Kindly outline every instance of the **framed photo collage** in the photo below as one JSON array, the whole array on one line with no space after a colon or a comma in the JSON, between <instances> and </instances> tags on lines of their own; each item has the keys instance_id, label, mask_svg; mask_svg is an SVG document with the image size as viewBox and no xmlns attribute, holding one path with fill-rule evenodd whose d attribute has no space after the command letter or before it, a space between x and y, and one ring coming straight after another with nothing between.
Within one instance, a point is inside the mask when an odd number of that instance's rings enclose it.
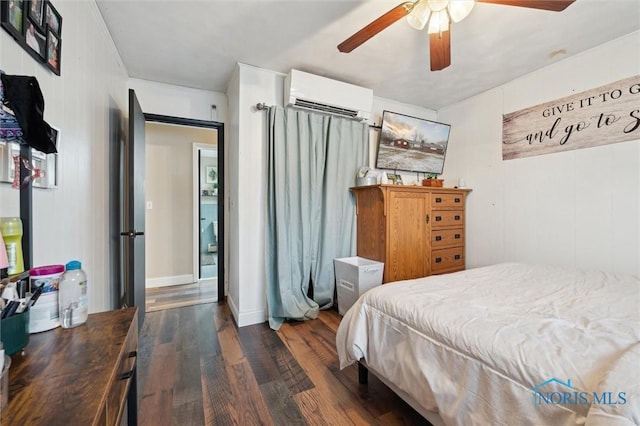
<instances>
[{"instance_id":1,"label":"framed photo collage","mask_svg":"<svg viewBox=\"0 0 640 426\"><path fill-rule=\"evenodd\" d=\"M34 59L43 64L56 74L60 76L61 66L62 28L62 17L49 0L1 0L0 15L0 24Z\"/></svg>"}]
</instances>

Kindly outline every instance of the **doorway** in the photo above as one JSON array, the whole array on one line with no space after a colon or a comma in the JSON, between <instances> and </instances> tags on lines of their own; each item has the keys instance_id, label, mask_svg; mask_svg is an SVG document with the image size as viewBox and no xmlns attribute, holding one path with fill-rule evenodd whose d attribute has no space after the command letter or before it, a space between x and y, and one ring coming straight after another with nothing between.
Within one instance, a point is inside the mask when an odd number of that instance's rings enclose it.
<instances>
[{"instance_id":1,"label":"doorway","mask_svg":"<svg viewBox=\"0 0 640 426\"><path fill-rule=\"evenodd\" d=\"M193 143L193 168L194 172L192 190L194 204L193 213L194 235L193 242L198 241L198 244L194 244L194 251L193 255L194 263L194 271L198 270L196 279L202 284L208 284L204 281L216 279L218 266L219 233L218 228L218 193L219 189L218 178L218 150L210 145Z\"/></svg>"},{"instance_id":2,"label":"doorway","mask_svg":"<svg viewBox=\"0 0 640 426\"><path fill-rule=\"evenodd\" d=\"M111 179L109 193L110 214L109 219L109 232L110 236L109 255L110 270L114 281L112 305L116 308L135 306L139 308L138 314L139 328L143 324L146 307L146 252L149 247L146 240L152 236L146 233L146 211L150 207L146 199L146 185L145 166L147 154L145 148L146 143L145 128L147 123L161 123L196 128L216 130L216 142L219 161L218 166L218 201L217 205L218 219L217 235L219 243L217 249L217 265L214 295L217 302L224 302L225 274L225 260L224 243L225 239L224 202L225 191L224 180L224 123L143 113L134 91L129 89L129 116L128 125L116 103L111 99L109 122L110 143L109 164ZM176 247L176 250L191 252L192 243L187 247ZM191 178L188 179L186 192L190 194ZM185 232L191 235L191 227L188 223ZM169 167L165 173L172 173L174 167ZM191 148L189 143L185 143L188 153ZM190 166L189 153L185 161ZM181 293L168 297L182 297Z\"/></svg>"},{"instance_id":3,"label":"doorway","mask_svg":"<svg viewBox=\"0 0 640 426\"><path fill-rule=\"evenodd\" d=\"M220 302L224 300L224 199L224 166L223 162L224 146L223 124L221 123L145 114L147 133L147 194L146 198L147 226L147 247L146 308L147 312L202 303ZM198 164L194 167L190 158L194 140L207 141L201 145L216 153L215 180L216 203L208 203L205 207L207 216L217 219L203 230L216 236L216 245L194 233L193 229L199 227L201 209L199 193L192 190L192 176L199 172L200 168ZM215 256L200 257L200 248L204 242L207 250L215 250ZM153 128L157 129L155 135L164 134L160 141L154 140ZM212 182L206 189L213 191Z\"/></svg>"}]
</instances>

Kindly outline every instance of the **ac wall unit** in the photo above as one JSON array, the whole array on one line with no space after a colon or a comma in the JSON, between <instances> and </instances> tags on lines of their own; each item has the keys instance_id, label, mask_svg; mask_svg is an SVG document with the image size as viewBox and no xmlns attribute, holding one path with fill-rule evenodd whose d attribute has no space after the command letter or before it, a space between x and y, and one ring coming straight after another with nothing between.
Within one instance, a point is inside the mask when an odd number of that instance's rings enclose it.
<instances>
[{"instance_id":1,"label":"ac wall unit","mask_svg":"<svg viewBox=\"0 0 640 426\"><path fill-rule=\"evenodd\" d=\"M369 120L373 101L373 91L370 89L292 69L285 79L285 95L284 100L287 105L351 118L363 121Z\"/></svg>"}]
</instances>

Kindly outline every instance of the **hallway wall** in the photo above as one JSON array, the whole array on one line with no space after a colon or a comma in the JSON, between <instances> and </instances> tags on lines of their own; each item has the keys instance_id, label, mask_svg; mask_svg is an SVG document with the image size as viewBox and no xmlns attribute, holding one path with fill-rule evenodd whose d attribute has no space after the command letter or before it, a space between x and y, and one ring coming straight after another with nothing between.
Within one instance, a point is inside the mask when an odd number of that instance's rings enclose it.
<instances>
[{"instance_id":1,"label":"hallway wall","mask_svg":"<svg viewBox=\"0 0 640 426\"><path fill-rule=\"evenodd\" d=\"M152 287L190 283L195 281L193 266L193 245L199 243L193 239L193 170L192 163L193 143L209 144L213 147L217 146L217 130L196 128L148 122L146 126L146 199L147 205L146 216L146 287Z\"/></svg>"}]
</instances>

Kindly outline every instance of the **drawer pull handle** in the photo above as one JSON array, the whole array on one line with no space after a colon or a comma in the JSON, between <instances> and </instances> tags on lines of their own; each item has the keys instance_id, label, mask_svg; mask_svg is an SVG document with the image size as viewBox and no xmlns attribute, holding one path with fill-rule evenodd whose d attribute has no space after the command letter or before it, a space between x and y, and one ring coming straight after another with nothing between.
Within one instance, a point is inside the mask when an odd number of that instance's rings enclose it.
<instances>
[{"instance_id":1,"label":"drawer pull handle","mask_svg":"<svg viewBox=\"0 0 640 426\"><path fill-rule=\"evenodd\" d=\"M435 241L440 241L442 240L442 236L438 235L436 236L435 237Z\"/></svg>"},{"instance_id":2,"label":"drawer pull handle","mask_svg":"<svg viewBox=\"0 0 640 426\"><path fill-rule=\"evenodd\" d=\"M125 373L124 373L120 376L120 380L126 380L130 378L134 375L136 369L135 364L134 365L133 369ZM133 351L129 352L128 356L126 357L131 358L137 357L137 351Z\"/></svg>"},{"instance_id":3,"label":"drawer pull handle","mask_svg":"<svg viewBox=\"0 0 640 426\"><path fill-rule=\"evenodd\" d=\"M442 219L442 217L440 216L436 216L435 219L435 221L441 221Z\"/></svg>"},{"instance_id":4,"label":"drawer pull handle","mask_svg":"<svg viewBox=\"0 0 640 426\"><path fill-rule=\"evenodd\" d=\"M442 259L439 257L438 256L435 260L435 263L441 263Z\"/></svg>"},{"instance_id":5,"label":"drawer pull handle","mask_svg":"<svg viewBox=\"0 0 640 426\"><path fill-rule=\"evenodd\" d=\"M436 203L441 203L442 201L443 200L439 197L436 197L435 200Z\"/></svg>"},{"instance_id":6,"label":"drawer pull handle","mask_svg":"<svg viewBox=\"0 0 640 426\"><path fill-rule=\"evenodd\" d=\"M456 220L460 220L461 218L461 216L459 215L455 215L454 219Z\"/></svg>"},{"instance_id":7,"label":"drawer pull handle","mask_svg":"<svg viewBox=\"0 0 640 426\"><path fill-rule=\"evenodd\" d=\"M455 234L454 238L456 239L460 239L461 237L461 235L459 234Z\"/></svg>"},{"instance_id":8,"label":"drawer pull handle","mask_svg":"<svg viewBox=\"0 0 640 426\"><path fill-rule=\"evenodd\" d=\"M459 260L461 257L461 255L460 254L456 254L454 257L455 260Z\"/></svg>"},{"instance_id":9,"label":"drawer pull handle","mask_svg":"<svg viewBox=\"0 0 640 426\"><path fill-rule=\"evenodd\" d=\"M430 214L426 214L426 222L428 225L429 222L429 218L430 220L429 215Z\"/></svg>"},{"instance_id":10,"label":"drawer pull handle","mask_svg":"<svg viewBox=\"0 0 640 426\"><path fill-rule=\"evenodd\" d=\"M455 198L454 201L456 203L460 203L461 201L461 199L459 198Z\"/></svg>"}]
</instances>

